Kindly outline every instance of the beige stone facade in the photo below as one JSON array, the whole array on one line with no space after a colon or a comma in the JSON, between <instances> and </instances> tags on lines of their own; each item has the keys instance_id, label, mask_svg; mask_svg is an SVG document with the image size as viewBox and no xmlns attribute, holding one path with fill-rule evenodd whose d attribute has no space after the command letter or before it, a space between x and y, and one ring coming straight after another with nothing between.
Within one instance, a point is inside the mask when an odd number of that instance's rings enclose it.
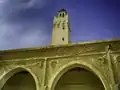
<instances>
[{"instance_id":1,"label":"beige stone facade","mask_svg":"<svg viewBox=\"0 0 120 90\"><path fill-rule=\"evenodd\" d=\"M119 73L120 67L120 40L107 40L105 41L86 42L80 43L72 43L68 44L68 43L60 45L55 41L55 45L51 45L44 47L20 49L8 50L0 51L0 90L119 90L120 76L120 71Z\"/></svg>"}]
</instances>

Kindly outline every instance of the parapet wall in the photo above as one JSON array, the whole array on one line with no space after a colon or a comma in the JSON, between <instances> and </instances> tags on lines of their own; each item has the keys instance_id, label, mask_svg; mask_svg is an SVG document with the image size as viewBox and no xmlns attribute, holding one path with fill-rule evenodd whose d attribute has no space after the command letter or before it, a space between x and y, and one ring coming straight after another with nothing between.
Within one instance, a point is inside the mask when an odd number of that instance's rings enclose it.
<instances>
[{"instance_id":1,"label":"parapet wall","mask_svg":"<svg viewBox=\"0 0 120 90\"><path fill-rule=\"evenodd\" d=\"M91 53L96 53L105 52L106 47L109 45L111 45L111 51L114 52L120 52L120 40L111 40L107 41L100 41L90 42L78 43L74 43L63 45L51 45L46 47L30 48L18 49L8 50L0 51L0 61L3 60L9 60L18 59L34 57L42 57L40 58L49 57L62 56L67 55L71 55L84 54L89 53L93 54Z\"/></svg>"}]
</instances>

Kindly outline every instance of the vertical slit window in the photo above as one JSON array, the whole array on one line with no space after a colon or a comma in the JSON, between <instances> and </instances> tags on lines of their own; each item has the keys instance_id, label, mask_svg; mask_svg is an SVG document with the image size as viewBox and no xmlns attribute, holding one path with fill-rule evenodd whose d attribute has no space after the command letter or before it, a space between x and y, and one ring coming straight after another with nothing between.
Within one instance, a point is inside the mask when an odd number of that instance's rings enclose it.
<instances>
[{"instance_id":1,"label":"vertical slit window","mask_svg":"<svg viewBox=\"0 0 120 90\"><path fill-rule=\"evenodd\" d=\"M63 16L64 18L64 14L63 12Z\"/></svg>"},{"instance_id":2,"label":"vertical slit window","mask_svg":"<svg viewBox=\"0 0 120 90\"><path fill-rule=\"evenodd\" d=\"M64 37L63 36L62 41L64 41Z\"/></svg>"},{"instance_id":3,"label":"vertical slit window","mask_svg":"<svg viewBox=\"0 0 120 90\"><path fill-rule=\"evenodd\" d=\"M60 12L60 16L61 18L61 14Z\"/></svg>"},{"instance_id":4,"label":"vertical slit window","mask_svg":"<svg viewBox=\"0 0 120 90\"><path fill-rule=\"evenodd\" d=\"M60 25L58 23L57 25L58 29Z\"/></svg>"},{"instance_id":5,"label":"vertical slit window","mask_svg":"<svg viewBox=\"0 0 120 90\"><path fill-rule=\"evenodd\" d=\"M65 28L65 23L63 23L62 25L63 31Z\"/></svg>"}]
</instances>

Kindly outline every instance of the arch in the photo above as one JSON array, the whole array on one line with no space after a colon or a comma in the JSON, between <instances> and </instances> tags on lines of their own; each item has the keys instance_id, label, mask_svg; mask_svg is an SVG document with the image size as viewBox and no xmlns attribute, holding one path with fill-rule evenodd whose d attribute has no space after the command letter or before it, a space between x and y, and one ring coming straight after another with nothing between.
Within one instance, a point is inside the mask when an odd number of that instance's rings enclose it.
<instances>
[{"instance_id":1,"label":"arch","mask_svg":"<svg viewBox=\"0 0 120 90\"><path fill-rule=\"evenodd\" d=\"M87 70L92 72L93 73L99 78L103 85L105 89L106 90L110 90L110 88L108 84L106 79L105 78L100 72L101 71L99 71L94 67L86 62L74 61L72 62L70 62L63 66L54 74L50 80L48 86L49 84L48 88L49 86L49 90L54 90L55 87L58 81L63 75L65 73L69 70L77 67L83 68Z\"/></svg>"},{"instance_id":2,"label":"arch","mask_svg":"<svg viewBox=\"0 0 120 90\"><path fill-rule=\"evenodd\" d=\"M0 90L2 89L2 88L9 78L11 78L14 74L25 71L29 73L33 78L35 82L36 88L36 90L39 90L39 87L37 85L38 81L35 75L33 75L35 74L30 71L32 70L22 67L17 67L9 71L4 75L0 81L1 81L0 86Z\"/></svg>"}]
</instances>

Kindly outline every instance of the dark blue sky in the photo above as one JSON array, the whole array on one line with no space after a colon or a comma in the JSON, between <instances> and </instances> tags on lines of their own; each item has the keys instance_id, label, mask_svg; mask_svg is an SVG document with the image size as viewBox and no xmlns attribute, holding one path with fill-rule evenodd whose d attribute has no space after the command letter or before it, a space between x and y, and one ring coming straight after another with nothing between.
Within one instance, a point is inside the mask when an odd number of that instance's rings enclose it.
<instances>
[{"instance_id":1,"label":"dark blue sky","mask_svg":"<svg viewBox=\"0 0 120 90\"><path fill-rule=\"evenodd\" d=\"M70 22L71 26L72 36L71 40L74 42L88 41L99 40L109 39L120 38L120 0L0 0L0 31L1 29L0 36L0 40L3 44L0 44L0 49L20 48L29 47L33 47L50 44L52 35L53 16L56 15L57 11L62 8L65 8L69 14Z\"/></svg>"}]
</instances>

